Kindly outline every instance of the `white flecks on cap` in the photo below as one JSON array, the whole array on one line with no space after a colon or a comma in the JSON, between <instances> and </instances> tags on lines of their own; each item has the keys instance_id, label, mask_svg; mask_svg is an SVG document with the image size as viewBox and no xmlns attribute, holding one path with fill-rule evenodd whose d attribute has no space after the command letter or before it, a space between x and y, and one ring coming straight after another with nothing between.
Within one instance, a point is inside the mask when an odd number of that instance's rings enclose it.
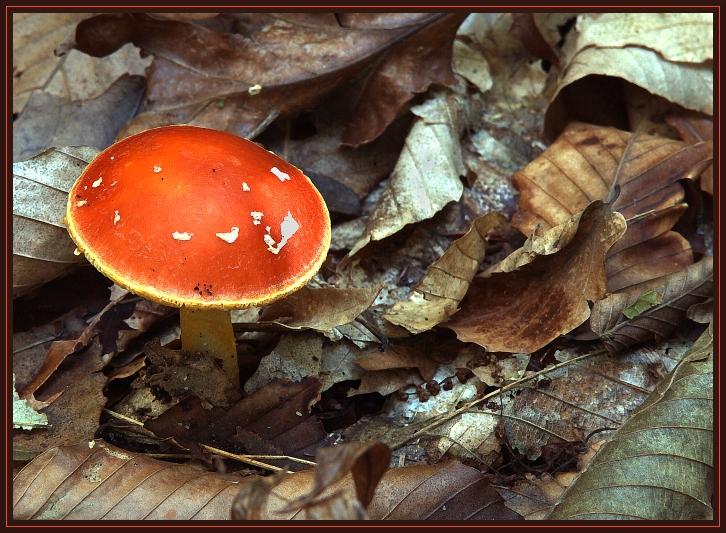
<instances>
[{"instance_id":1,"label":"white flecks on cap","mask_svg":"<svg viewBox=\"0 0 726 533\"><path fill-rule=\"evenodd\" d=\"M77 256L81 255L81 251L77 248L75 248L73 253L74 253L75 256Z\"/></svg>"},{"instance_id":2,"label":"white flecks on cap","mask_svg":"<svg viewBox=\"0 0 726 533\"><path fill-rule=\"evenodd\" d=\"M289 210L287 214L284 218L282 223L280 224L281 238L280 242L276 245L274 239L268 234L265 235L264 240L268 246L268 250L274 254L277 255L286 244L291 237L299 230L300 226L298 222L293 217Z\"/></svg>"},{"instance_id":3,"label":"white flecks on cap","mask_svg":"<svg viewBox=\"0 0 726 533\"><path fill-rule=\"evenodd\" d=\"M153 171L154 173L158 173L161 172L162 169L161 166L155 165L153 167Z\"/></svg>"},{"instance_id":4,"label":"white flecks on cap","mask_svg":"<svg viewBox=\"0 0 726 533\"><path fill-rule=\"evenodd\" d=\"M283 182L287 180L289 181L291 179L289 175L288 174L281 171L276 167L272 167L270 171L276 176Z\"/></svg>"},{"instance_id":5,"label":"white flecks on cap","mask_svg":"<svg viewBox=\"0 0 726 533\"><path fill-rule=\"evenodd\" d=\"M253 224L256 225L260 225L262 217L264 216L262 212L252 211L250 214L253 220Z\"/></svg>"},{"instance_id":6,"label":"white flecks on cap","mask_svg":"<svg viewBox=\"0 0 726 533\"><path fill-rule=\"evenodd\" d=\"M190 240L193 235L192 233L186 232L173 232L172 235L175 240L188 241Z\"/></svg>"},{"instance_id":7,"label":"white flecks on cap","mask_svg":"<svg viewBox=\"0 0 726 533\"><path fill-rule=\"evenodd\" d=\"M230 232L222 233L215 233L218 237L226 242L231 243L235 242L237 240L239 233L239 227L232 227Z\"/></svg>"},{"instance_id":8,"label":"white flecks on cap","mask_svg":"<svg viewBox=\"0 0 726 533\"><path fill-rule=\"evenodd\" d=\"M115 181L114 181L109 185L111 186L115 186L118 182L117 180Z\"/></svg>"},{"instance_id":9,"label":"white flecks on cap","mask_svg":"<svg viewBox=\"0 0 726 533\"><path fill-rule=\"evenodd\" d=\"M115 156L110 156L110 160L114 160L115 158Z\"/></svg>"},{"instance_id":10,"label":"white flecks on cap","mask_svg":"<svg viewBox=\"0 0 726 533\"><path fill-rule=\"evenodd\" d=\"M271 227L270 226L266 226L265 231L266 229L267 234L268 233L271 231Z\"/></svg>"},{"instance_id":11,"label":"white flecks on cap","mask_svg":"<svg viewBox=\"0 0 726 533\"><path fill-rule=\"evenodd\" d=\"M250 191L250 189L249 185L245 182L243 182L242 185L242 190L246 192Z\"/></svg>"},{"instance_id":12,"label":"white flecks on cap","mask_svg":"<svg viewBox=\"0 0 726 533\"><path fill-rule=\"evenodd\" d=\"M115 226L120 219L121 218L118 210L115 210L113 225Z\"/></svg>"},{"instance_id":13,"label":"white flecks on cap","mask_svg":"<svg viewBox=\"0 0 726 533\"><path fill-rule=\"evenodd\" d=\"M92 183L92 187L95 188L96 188L101 185L103 178L99 176L99 178Z\"/></svg>"},{"instance_id":14,"label":"white flecks on cap","mask_svg":"<svg viewBox=\"0 0 726 533\"><path fill-rule=\"evenodd\" d=\"M258 94L262 91L262 87L259 83L249 87L248 89L248 93L253 96Z\"/></svg>"},{"instance_id":15,"label":"white flecks on cap","mask_svg":"<svg viewBox=\"0 0 726 533\"><path fill-rule=\"evenodd\" d=\"M84 199L80 200L79 199L76 203L76 207L81 207L87 205L88 201Z\"/></svg>"}]
</instances>

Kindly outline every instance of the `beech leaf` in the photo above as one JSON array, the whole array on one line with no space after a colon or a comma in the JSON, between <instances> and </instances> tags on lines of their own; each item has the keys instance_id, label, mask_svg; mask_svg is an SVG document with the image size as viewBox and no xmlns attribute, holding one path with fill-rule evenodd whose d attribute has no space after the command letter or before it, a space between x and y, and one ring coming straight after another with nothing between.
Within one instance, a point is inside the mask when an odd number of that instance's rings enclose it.
<instances>
[{"instance_id":1,"label":"beech leaf","mask_svg":"<svg viewBox=\"0 0 726 533\"><path fill-rule=\"evenodd\" d=\"M548 518L555 520L631 519L636 520L707 520L712 518L713 462L713 325L709 326L669 377L662 382L646 401L599 451L588 467L566 492Z\"/></svg>"}]
</instances>

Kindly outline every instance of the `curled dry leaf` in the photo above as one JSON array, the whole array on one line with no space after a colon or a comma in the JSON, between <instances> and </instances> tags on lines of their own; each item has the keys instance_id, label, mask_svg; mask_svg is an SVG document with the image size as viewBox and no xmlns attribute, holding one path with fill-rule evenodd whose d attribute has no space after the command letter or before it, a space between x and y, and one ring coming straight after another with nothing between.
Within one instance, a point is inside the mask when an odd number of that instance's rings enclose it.
<instances>
[{"instance_id":1,"label":"curled dry leaf","mask_svg":"<svg viewBox=\"0 0 726 533\"><path fill-rule=\"evenodd\" d=\"M464 188L459 177L465 173L459 136L469 121L474 105L456 94L441 93L420 105L412 108L412 112L418 117L406 139L403 149L389 181L369 218L365 232L346 257L351 257L372 241L381 240L397 232L406 225L431 218L448 203L459 199Z\"/></svg>"},{"instance_id":2,"label":"curled dry leaf","mask_svg":"<svg viewBox=\"0 0 726 533\"><path fill-rule=\"evenodd\" d=\"M692 306L703 303L713 296L713 257L707 257L683 270L654 280L642 286L614 293L594 304L590 321L591 327L611 352L621 351L631 346L654 339L667 339L680 327L686 323L688 311ZM632 317L627 317L626 312L649 292L655 293L656 297L651 305Z\"/></svg>"},{"instance_id":3,"label":"curled dry leaf","mask_svg":"<svg viewBox=\"0 0 726 533\"><path fill-rule=\"evenodd\" d=\"M560 224L595 200L606 200L615 180L620 187L620 193L612 207L624 216L628 224L627 234L610 250L607 258L608 290L612 292L644 282L681 269L692 262L692 253L686 240L671 229L687 206L683 204L684 190L677 180L696 176L712 159L712 143L689 145L669 139L644 135L633 136L617 129L574 123L545 152L515 175L512 181L520 192L519 211L513 216L513 225L526 234Z\"/></svg>"},{"instance_id":4,"label":"curled dry leaf","mask_svg":"<svg viewBox=\"0 0 726 533\"><path fill-rule=\"evenodd\" d=\"M688 143L694 143L713 140L713 129L714 121L712 117L696 113L673 113L665 117L666 122L676 129L684 141ZM701 189L713 196L713 166L711 163L702 173L700 179Z\"/></svg>"},{"instance_id":5,"label":"curled dry leaf","mask_svg":"<svg viewBox=\"0 0 726 533\"><path fill-rule=\"evenodd\" d=\"M486 253L486 234L496 227L503 227L507 221L497 213L491 213L475 220L470 229L465 235L453 242L445 254L429 267L424 277L413 289L407 299L398 302L383 315L385 319L414 333L420 333L428 330L451 317L458 309L458 304L464 296Z\"/></svg>"},{"instance_id":6,"label":"curled dry leaf","mask_svg":"<svg viewBox=\"0 0 726 533\"><path fill-rule=\"evenodd\" d=\"M154 460L143 454L136 454L117 448L99 440L48 449L19 472L13 480L13 519L21 520L228 520L232 502L242 482L242 477L208 472L194 466Z\"/></svg>"},{"instance_id":7,"label":"curled dry leaf","mask_svg":"<svg viewBox=\"0 0 726 533\"><path fill-rule=\"evenodd\" d=\"M598 452L589 466L567 491L548 518L560 520L634 519L639 520L707 520L712 518L713 464L713 326L710 325L669 377L663 381L648 399Z\"/></svg>"},{"instance_id":8,"label":"curled dry leaf","mask_svg":"<svg viewBox=\"0 0 726 533\"><path fill-rule=\"evenodd\" d=\"M88 163L99 153L95 148L85 147L74 148L64 147L45 151L31 160L13 163L13 293L17 296L64 273L84 259L73 254L75 246L69 237L62 221L65 215L67 199L67 192Z\"/></svg>"},{"instance_id":9,"label":"curled dry leaf","mask_svg":"<svg viewBox=\"0 0 726 533\"><path fill-rule=\"evenodd\" d=\"M367 519L365 509L370 503L381 477L388 468L390 457L390 451L385 445L378 443L351 443L333 448L325 448L318 451L316 458L318 466L314 469L312 486L306 484L280 511L284 513L294 513L287 519L330 520L338 520ZM270 507L279 503L278 485L290 479L280 475L270 483L248 483L242 486L232 508L232 518L242 520L282 519L270 516ZM308 481L310 476L299 476L301 480Z\"/></svg>"},{"instance_id":10,"label":"curled dry leaf","mask_svg":"<svg viewBox=\"0 0 726 533\"><path fill-rule=\"evenodd\" d=\"M369 142L377 138L393 121L404 106L417 94L425 92L432 84L453 86L456 82L452 69L452 46L457 29L466 16L466 13L448 13L388 52L366 83L343 137L344 144L355 146Z\"/></svg>"},{"instance_id":11,"label":"curled dry leaf","mask_svg":"<svg viewBox=\"0 0 726 533\"><path fill-rule=\"evenodd\" d=\"M69 102L43 91L36 91L32 94L19 118L13 124L13 159L17 161L30 158L51 147L70 146L90 146L101 150L112 144L121 127L137 113L145 88L144 79L139 76L124 75L113 83L104 93L88 100Z\"/></svg>"},{"instance_id":12,"label":"curled dry leaf","mask_svg":"<svg viewBox=\"0 0 726 533\"><path fill-rule=\"evenodd\" d=\"M551 104L546 117L546 130L555 134L562 117L556 117L562 111L563 89L587 76L602 75L623 79L685 108L713 115L713 13L633 13L628 15L610 13L593 15L579 14L575 34L569 36Z\"/></svg>"},{"instance_id":13,"label":"curled dry leaf","mask_svg":"<svg viewBox=\"0 0 726 533\"><path fill-rule=\"evenodd\" d=\"M317 449L326 445L328 440L320 422L310 414L310 408L319 398L320 384L317 379L309 377L297 382L286 380L276 380L269 383L263 388L244 398L228 409L215 408L195 397L187 398L153 420L146 422L145 426L161 438L172 438L198 456L204 455L200 445L207 444L226 450L244 450L248 453L255 453L294 456L305 459L312 457ZM300 467L298 463L279 465L291 468Z\"/></svg>"},{"instance_id":14,"label":"curled dry leaf","mask_svg":"<svg viewBox=\"0 0 726 533\"><path fill-rule=\"evenodd\" d=\"M570 242L556 253L536 256L531 262L512 272L495 273L486 278L476 278L472 283L459 312L444 325L454 330L461 341L476 343L493 352L530 353L542 347L560 335L570 332L590 317L589 301L597 301L606 295L605 256L611 247L625 232L626 225L623 216L614 212L609 205L597 201L564 224L577 228Z\"/></svg>"}]
</instances>

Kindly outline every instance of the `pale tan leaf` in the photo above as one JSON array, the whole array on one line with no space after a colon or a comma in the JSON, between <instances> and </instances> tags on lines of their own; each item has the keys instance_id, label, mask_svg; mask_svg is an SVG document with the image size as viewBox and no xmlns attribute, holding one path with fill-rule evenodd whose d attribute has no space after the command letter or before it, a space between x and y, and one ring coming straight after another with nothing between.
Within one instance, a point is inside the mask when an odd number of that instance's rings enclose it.
<instances>
[{"instance_id":1,"label":"pale tan leaf","mask_svg":"<svg viewBox=\"0 0 726 533\"><path fill-rule=\"evenodd\" d=\"M460 177L465 171L459 138L468 121L473 105L453 94L442 93L411 110L418 118L412 128L390 179L370 217L364 234L353 247L347 257L351 257L372 241L380 240L394 234L408 224L418 222L432 217L448 203L459 199L464 189Z\"/></svg>"},{"instance_id":2,"label":"pale tan leaf","mask_svg":"<svg viewBox=\"0 0 726 533\"><path fill-rule=\"evenodd\" d=\"M407 299L398 302L384 314L384 318L393 323L404 327L413 333L420 333L428 330L452 316L458 309L459 303L466 293L473 278L486 253L486 234L496 227L504 227L505 218L496 213L491 213L475 220L471 228L465 235L453 242L445 254L429 267L425 276L415 287Z\"/></svg>"},{"instance_id":3,"label":"pale tan leaf","mask_svg":"<svg viewBox=\"0 0 726 533\"><path fill-rule=\"evenodd\" d=\"M46 151L31 160L13 163L13 287L15 295L19 295L36 286L51 280L84 260L82 256L74 255L75 246L68 235L63 222L67 200L67 192L88 163L99 153L95 148L85 147L75 148L65 147Z\"/></svg>"},{"instance_id":4,"label":"pale tan leaf","mask_svg":"<svg viewBox=\"0 0 726 533\"><path fill-rule=\"evenodd\" d=\"M548 518L559 520L633 519L638 520L707 520L712 518L713 468L713 326L710 325L669 377L663 381L647 400L600 450L585 471L566 492Z\"/></svg>"},{"instance_id":5,"label":"pale tan leaf","mask_svg":"<svg viewBox=\"0 0 726 533\"><path fill-rule=\"evenodd\" d=\"M93 440L72 446L64 446L47 450L19 472L13 480L13 519L21 520L229 520L232 502L243 479L235 475L224 475L205 471L193 466L159 461L142 454L136 454L117 448L99 440Z\"/></svg>"}]
</instances>

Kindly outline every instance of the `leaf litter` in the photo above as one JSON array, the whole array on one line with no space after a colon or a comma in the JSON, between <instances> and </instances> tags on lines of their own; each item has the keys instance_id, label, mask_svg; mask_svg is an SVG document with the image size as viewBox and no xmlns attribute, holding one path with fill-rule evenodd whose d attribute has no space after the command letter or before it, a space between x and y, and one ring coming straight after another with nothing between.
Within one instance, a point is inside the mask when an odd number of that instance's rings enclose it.
<instances>
[{"instance_id":1,"label":"leaf litter","mask_svg":"<svg viewBox=\"0 0 726 533\"><path fill-rule=\"evenodd\" d=\"M712 467L710 392L712 343L713 271L707 238L713 231L713 186L712 20L704 14L344 13L17 14L14 17L14 308L14 460L28 463L14 478L14 517L21 519L197 519L500 520L633 517L701 519L711 517ZM69 186L93 157L115 140L150 127L179 123L202 125L253 138L307 172L332 211L332 245L327 260L307 287L271 305L233 312L242 386L235 388L209 354L181 352L176 311L122 292L80 298L78 288L99 283L68 240L62 221Z\"/></svg>"}]
</instances>

